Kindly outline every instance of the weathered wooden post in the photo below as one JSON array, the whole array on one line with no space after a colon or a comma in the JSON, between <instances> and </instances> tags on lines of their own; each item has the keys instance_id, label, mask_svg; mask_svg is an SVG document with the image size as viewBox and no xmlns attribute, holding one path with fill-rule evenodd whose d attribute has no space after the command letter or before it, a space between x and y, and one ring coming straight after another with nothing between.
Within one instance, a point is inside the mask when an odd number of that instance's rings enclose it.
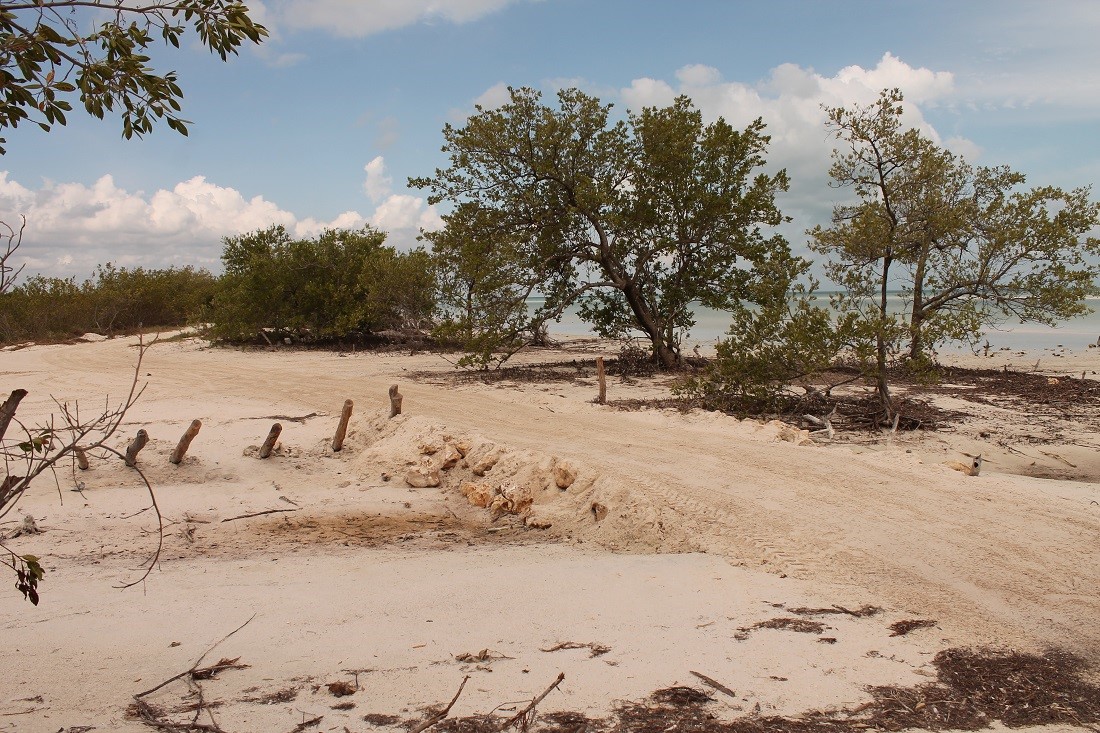
<instances>
[{"instance_id":1,"label":"weathered wooden post","mask_svg":"<svg viewBox=\"0 0 1100 733\"><path fill-rule=\"evenodd\" d=\"M970 475L973 476L978 476L982 467L983 463L983 459L981 454L978 454L972 461Z\"/></svg>"},{"instance_id":2,"label":"weathered wooden post","mask_svg":"<svg viewBox=\"0 0 1100 733\"><path fill-rule=\"evenodd\" d=\"M337 452L342 450L343 444L346 434L349 422L353 409L353 400L347 399L344 404L339 424L332 443L332 451Z\"/></svg>"},{"instance_id":3,"label":"weathered wooden post","mask_svg":"<svg viewBox=\"0 0 1100 733\"><path fill-rule=\"evenodd\" d=\"M401 414L403 397L398 391L398 385L394 384L389 388L390 406L390 419L400 414Z\"/></svg>"},{"instance_id":4,"label":"weathered wooden post","mask_svg":"<svg viewBox=\"0 0 1100 733\"><path fill-rule=\"evenodd\" d=\"M0 407L0 440L4 436L9 425L14 416L18 406L22 399L27 395L27 391L23 389L17 389L12 391L10 395Z\"/></svg>"},{"instance_id":5,"label":"weathered wooden post","mask_svg":"<svg viewBox=\"0 0 1100 733\"><path fill-rule=\"evenodd\" d=\"M601 356L596 358L598 381L599 388L598 401L599 404L606 404L606 374L604 357Z\"/></svg>"},{"instance_id":6,"label":"weathered wooden post","mask_svg":"<svg viewBox=\"0 0 1100 733\"><path fill-rule=\"evenodd\" d=\"M274 423L271 428L267 437L260 449L259 454L259 459L265 459L270 456L281 433L282 427L280 423Z\"/></svg>"},{"instance_id":7,"label":"weathered wooden post","mask_svg":"<svg viewBox=\"0 0 1100 733\"><path fill-rule=\"evenodd\" d=\"M188 449L190 444L200 431L202 424L200 420L195 419L184 433L170 457L170 462L177 465L181 463Z\"/></svg>"},{"instance_id":8,"label":"weathered wooden post","mask_svg":"<svg viewBox=\"0 0 1100 733\"><path fill-rule=\"evenodd\" d=\"M144 429L140 429L134 439L127 448L125 455L125 462L128 467L135 467L138 453L144 448L148 441L148 434Z\"/></svg>"},{"instance_id":9,"label":"weathered wooden post","mask_svg":"<svg viewBox=\"0 0 1100 733\"><path fill-rule=\"evenodd\" d=\"M89 462L85 450L77 445L74 449L74 453L77 465L80 470L89 470Z\"/></svg>"}]
</instances>

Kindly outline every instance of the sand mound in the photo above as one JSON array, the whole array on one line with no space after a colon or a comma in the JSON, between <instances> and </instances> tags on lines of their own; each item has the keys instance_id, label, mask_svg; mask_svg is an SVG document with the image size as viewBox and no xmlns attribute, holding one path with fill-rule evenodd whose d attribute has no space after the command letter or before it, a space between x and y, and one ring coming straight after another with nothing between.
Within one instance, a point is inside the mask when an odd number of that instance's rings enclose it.
<instances>
[{"instance_id":1,"label":"sand mound","mask_svg":"<svg viewBox=\"0 0 1100 733\"><path fill-rule=\"evenodd\" d=\"M551 538L562 538L594 543L613 550L635 552L675 552L689 549L685 532L670 522L644 492L631 490L628 478L611 474L578 458L514 447L474 434L457 432L425 418L404 415L391 420L376 418L353 435L353 446L360 450L352 462L361 474L382 468L384 478L418 488L441 491L453 498L458 497L489 513L494 520L513 519L529 529L544 532Z\"/></svg>"}]
</instances>

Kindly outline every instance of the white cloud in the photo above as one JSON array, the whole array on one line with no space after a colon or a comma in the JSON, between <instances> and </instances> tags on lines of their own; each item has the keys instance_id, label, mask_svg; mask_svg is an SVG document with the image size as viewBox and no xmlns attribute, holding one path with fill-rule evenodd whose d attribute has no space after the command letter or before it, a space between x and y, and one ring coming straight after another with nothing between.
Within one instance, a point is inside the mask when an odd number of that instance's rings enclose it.
<instances>
[{"instance_id":1,"label":"white cloud","mask_svg":"<svg viewBox=\"0 0 1100 733\"><path fill-rule=\"evenodd\" d=\"M9 178L7 171L0 171L0 220L11 222L26 214L27 225L19 255L27 264L26 272L88 277L96 265L110 261L125 266L145 266L158 267L191 264L216 269L220 266L221 238L281 223L297 236L308 236L329 227L353 227L363 225L366 219L355 211L344 212L330 222L302 219L260 196L245 198L238 190L213 184L200 175L178 183L170 189L160 189L149 195L119 188L110 174L102 176L92 184L45 182L35 191Z\"/></svg>"},{"instance_id":2,"label":"white cloud","mask_svg":"<svg viewBox=\"0 0 1100 733\"><path fill-rule=\"evenodd\" d=\"M872 69L848 65L829 77L792 63L775 67L767 78L755 83L724 81L716 68L700 65L685 66L675 73L676 84L648 77L635 79L618 93L627 106L636 111L646 106L666 106L678 95L689 95L708 121L721 116L734 126L743 127L761 117L772 139L767 160L769 169L786 168L792 180L791 191L779 200L784 212L793 217L796 223L785 232L797 249L803 241L802 230L815 223L824 223L839 192L828 187L826 178L833 141L826 132L824 106L866 105L875 101L883 88L900 87L906 98L905 123L917 126L938 142L939 134L923 117L920 107L950 100L956 91L952 73L912 67L888 52ZM968 156L979 149L964 138L952 138L949 147Z\"/></svg>"},{"instance_id":3,"label":"white cloud","mask_svg":"<svg viewBox=\"0 0 1100 733\"><path fill-rule=\"evenodd\" d=\"M503 82L499 82L488 89L480 95L474 100L474 104L478 105L487 110L498 108L511 101L508 85Z\"/></svg>"},{"instance_id":4,"label":"white cloud","mask_svg":"<svg viewBox=\"0 0 1100 733\"><path fill-rule=\"evenodd\" d=\"M324 30L343 37L363 37L423 22L442 21L457 24L470 22L514 4L516 0L271 0L267 12L289 27Z\"/></svg>"},{"instance_id":5,"label":"white cloud","mask_svg":"<svg viewBox=\"0 0 1100 733\"><path fill-rule=\"evenodd\" d=\"M296 238L312 237L329 228L357 228L369 224L387 232L387 243L402 250L415 246L420 229L439 229L443 224L436 210L421 197L395 192L382 155L365 164L364 191L375 206L370 216L347 210L330 220L298 216L261 196L247 198L234 188L219 186L200 175L149 194L120 188L109 173L91 184L46 182L33 190L0 169L0 221L18 225L20 215L26 215L27 225L18 257L28 273L83 277L90 276L96 265L110 261L122 266L156 267L194 265L220 270L221 238L268 227L273 224L283 225Z\"/></svg>"},{"instance_id":6,"label":"white cloud","mask_svg":"<svg viewBox=\"0 0 1100 733\"><path fill-rule=\"evenodd\" d=\"M364 166L366 177L363 185L365 193L374 204L382 200L392 192L392 179L385 172L385 165L383 156L377 156Z\"/></svg>"}]
</instances>

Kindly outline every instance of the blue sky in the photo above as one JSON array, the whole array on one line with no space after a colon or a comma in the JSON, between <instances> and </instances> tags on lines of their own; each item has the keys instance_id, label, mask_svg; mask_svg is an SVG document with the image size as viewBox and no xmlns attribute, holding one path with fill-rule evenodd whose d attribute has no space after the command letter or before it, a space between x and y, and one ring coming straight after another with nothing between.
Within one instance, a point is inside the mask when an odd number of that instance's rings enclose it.
<instances>
[{"instance_id":1,"label":"blue sky","mask_svg":"<svg viewBox=\"0 0 1100 733\"><path fill-rule=\"evenodd\" d=\"M820 106L871 102L883 87L899 86L907 96L910 121L977 164L1007 164L1029 175L1029 183L1076 187L1100 182L1100 2L933 1L533 0L269 0L249 4L273 38L224 64L192 41L180 50L156 50L157 68L177 70L185 95L183 115L194 123L186 139L164 127L143 140L123 141L116 117L99 122L74 110L68 126L45 133L30 125L4 131L9 153L0 158L0 219L11 223L24 213L29 221L20 254L30 272L86 278L98 262L153 266L196 264L218 271L222 237L279 222L303 237L329 226L374 225L389 232L392 244L412 247L419 227L436 225L439 216L404 181L443 166L441 128L446 123L460 124L476 103L499 104L506 86L533 86L552 96L556 88L576 86L622 109L669 103L676 94L689 94L706 115L742 125L761 115L773 137L769 165L789 169L793 190L779 202L794 222L784 230L796 251L805 252L803 230L826 220L838 194L826 184L830 146Z\"/></svg>"}]
</instances>

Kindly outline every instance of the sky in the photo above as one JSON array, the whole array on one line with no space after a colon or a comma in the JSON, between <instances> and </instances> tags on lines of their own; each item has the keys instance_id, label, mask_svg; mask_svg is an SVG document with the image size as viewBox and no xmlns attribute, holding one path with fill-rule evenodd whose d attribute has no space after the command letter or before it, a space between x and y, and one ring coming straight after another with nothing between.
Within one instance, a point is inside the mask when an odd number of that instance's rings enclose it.
<instances>
[{"instance_id":1,"label":"sky","mask_svg":"<svg viewBox=\"0 0 1100 733\"><path fill-rule=\"evenodd\" d=\"M219 273L222 238L282 223L294 236L309 237L328 227L377 226L400 249L416 246L419 230L440 227L439 210L426 204L424 191L407 188L407 179L444 167L442 126L461 125L477 104L490 107L505 101L508 86L537 88L551 101L556 90L575 86L622 111L669 104L679 94L689 95L708 121L720 116L740 128L761 116L771 137L768 170L787 169L793 184L777 203L792 220L783 230L796 253L807 253L805 229L828 222L831 207L845 195L829 186L827 171L833 143L825 130L823 106L869 105L883 88L900 87L907 100L906 120L976 165L1008 165L1028 176L1028 185L1089 186L1100 179L1100 1L926 0L269 0L247 3L255 19L269 27L271 38L224 63L191 37L179 50L155 48L152 61L159 71L176 70L184 95L182 115L193 123L188 138L162 127L140 140L123 141L117 116L100 121L84 115L76 99L67 125L45 132L30 124L1 131L9 151L0 158L0 220L12 226L28 219L18 259L27 274L87 278L101 262L130 267L200 266Z\"/></svg>"}]
</instances>

